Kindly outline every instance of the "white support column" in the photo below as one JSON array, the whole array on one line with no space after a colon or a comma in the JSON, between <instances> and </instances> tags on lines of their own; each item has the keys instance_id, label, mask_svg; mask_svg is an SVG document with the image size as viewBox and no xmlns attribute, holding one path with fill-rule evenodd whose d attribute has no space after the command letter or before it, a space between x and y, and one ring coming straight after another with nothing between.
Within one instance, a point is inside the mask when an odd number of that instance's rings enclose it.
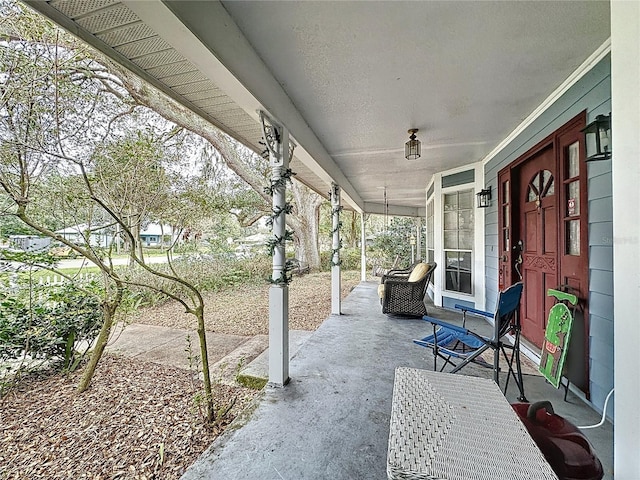
<instances>
[{"instance_id":1,"label":"white support column","mask_svg":"<svg viewBox=\"0 0 640 480\"><path fill-rule=\"evenodd\" d=\"M277 242L274 250L273 259L272 284L269 290L269 385L276 387L282 387L289 382L289 329L288 325L289 301L288 285L284 280L287 274L285 267L285 241ZM261 113L265 142L269 151L269 156L271 169L272 203L274 217L272 226L273 240L284 239L286 235L286 215L284 211L286 204L286 181L282 178L288 169L290 156L288 130Z\"/></svg>"},{"instance_id":2,"label":"white support column","mask_svg":"<svg viewBox=\"0 0 640 480\"><path fill-rule=\"evenodd\" d=\"M363 211L361 214L361 281L366 281L367 279L366 253L366 243L365 220L365 215Z\"/></svg>"},{"instance_id":3,"label":"white support column","mask_svg":"<svg viewBox=\"0 0 640 480\"><path fill-rule=\"evenodd\" d=\"M422 218L417 216L416 221L416 234L415 232L416 240L416 261L419 261L423 259L423 253L422 230Z\"/></svg>"},{"instance_id":4,"label":"white support column","mask_svg":"<svg viewBox=\"0 0 640 480\"><path fill-rule=\"evenodd\" d=\"M332 299L331 302L331 313L337 315L341 315L341 274L340 245L341 241L340 236L340 188L337 184L332 183L331 195L332 213L332 224L333 230L332 246L333 250L331 272Z\"/></svg>"},{"instance_id":5,"label":"white support column","mask_svg":"<svg viewBox=\"0 0 640 480\"><path fill-rule=\"evenodd\" d=\"M640 361L637 353L640 342L640 328L637 318L640 307L640 209L640 138L637 134L640 130L640 1L611 1L611 45L612 145L613 229L614 317L614 461L615 478L623 480L640 478L640 461L638 457L640 450L640 410L637 405L640 394Z\"/></svg>"}]
</instances>

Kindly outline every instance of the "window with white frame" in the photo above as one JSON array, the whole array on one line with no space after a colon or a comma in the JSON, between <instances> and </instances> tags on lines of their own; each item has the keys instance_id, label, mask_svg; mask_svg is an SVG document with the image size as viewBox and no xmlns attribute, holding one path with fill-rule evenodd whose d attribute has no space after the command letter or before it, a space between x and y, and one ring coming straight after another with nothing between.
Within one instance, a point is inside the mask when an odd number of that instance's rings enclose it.
<instances>
[{"instance_id":1,"label":"window with white frame","mask_svg":"<svg viewBox=\"0 0 640 480\"><path fill-rule=\"evenodd\" d=\"M433 198L427 203L426 216L426 242L427 262L432 264L435 260L435 237L434 218L435 220L434 211L434 202Z\"/></svg>"},{"instance_id":2,"label":"window with white frame","mask_svg":"<svg viewBox=\"0 0 640 480\"><path fill-rule=\"evenodd\" d=\"M468 189L444 194L443 199L444 252L445 256L445 290L469 294L473 294L472 287L472 264L474 237L474 220L473 216L474 198L474 193L472 189Z\"/></svg>"}]
</instances>

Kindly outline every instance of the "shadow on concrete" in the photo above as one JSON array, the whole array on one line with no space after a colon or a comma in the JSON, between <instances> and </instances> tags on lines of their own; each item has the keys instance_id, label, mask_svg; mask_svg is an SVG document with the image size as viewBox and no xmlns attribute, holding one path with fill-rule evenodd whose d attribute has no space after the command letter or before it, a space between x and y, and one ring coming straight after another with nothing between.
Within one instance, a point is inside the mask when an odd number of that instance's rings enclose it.
<instances>
[{"instance_id":1,"label":"shadow on concrete","mask_svg":"<svg viewBox=\"0 0 640 480\"><path fill-rule=\"evenodd\" d=\"M386 317L381 315L375 282L363 282L351 292L343 304L343 315L329 317L305 343L290 363L291 383L280 389L267 387L252 411L241 417L186 472L182 479L275 479L385 479L388 435L395 367L399 366L433 369L433 358L429 350L413 344L411 339L426 336L430 326L420 319ZM563 392L555 389L532 369L525 377L525 390L529 401L550 400L558 413L579 426L598 423L600 416L571 392L566 403L562 400ZM604 427L585 431L604 466L606 479L612 479L613 431L611 424L605 423ZM491 370L470 364L463 372L467 375L491 378ZM430 307L430 315L448 320L460 318L457 313ZM476 324L471 328L490 328L483 320L469 319ZM515 401L517 390L513 384L507 394L508 400Z\"/></svg>"}]
</instances>

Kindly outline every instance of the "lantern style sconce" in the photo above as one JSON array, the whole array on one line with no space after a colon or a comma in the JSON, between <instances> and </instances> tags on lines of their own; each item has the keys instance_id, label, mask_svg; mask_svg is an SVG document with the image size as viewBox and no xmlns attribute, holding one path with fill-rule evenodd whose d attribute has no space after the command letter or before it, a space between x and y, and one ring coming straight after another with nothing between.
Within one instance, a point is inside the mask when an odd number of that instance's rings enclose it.
<instances>
[{"instance_id":1,"label":"lantern style sconce","mask_svg":"<svg viewBox=\"0 0 640 480\"><path fill-rule=\"evenodd\" d=\"M421 154L421 141L417 140L415 134L420 130L416 129L411 129L407 131L410 135L410 139L405 145L405 158L408 160L414 160L420 158Z\"/></svg>"},{"instance_id":2,"label":"lantern style sconce","mask_svg":"<svg viewBox=\"0 0 640 480\"><path fill-rule=\"evenodd\" d=\"M612 154L611 135L611 115L598 115L595 120L582 130L585 135L586 157L586 162L595 161L606 160L610 159Z\"/></svg>"},{"instance_id":3,"label":"lantern style sconce","mask_svg":"<svg viewBox=\"0 0 640 480\"><path fill-rule=\"evenodd\" d=\"M492 195L491 190L491 185L487 189L483 189L476 194L477 198L477 208L486 208L490 206L491 202Z\"/></svg>"}]
</instances>

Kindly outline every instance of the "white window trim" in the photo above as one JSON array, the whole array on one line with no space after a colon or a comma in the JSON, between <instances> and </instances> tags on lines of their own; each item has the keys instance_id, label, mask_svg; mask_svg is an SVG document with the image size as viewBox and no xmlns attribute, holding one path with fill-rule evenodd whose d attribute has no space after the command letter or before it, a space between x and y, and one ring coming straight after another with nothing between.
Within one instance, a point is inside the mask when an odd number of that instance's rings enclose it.
<instances>
[{"instance_id":1,"label":"white window trim","mask_svg":"<svg viewBox=\"0 0 640 480\"><path fill-rule=\"evenodd\" d=\"M477 207L474 198L474 241L472 257L472 269L473 294L467 294L445 290L445 266L443 216L443 198L445 194L462 190L473 189L474 194L485 187L483 162L477 163L435 174L433 179L434 187L433 196L426 199L425 206L429 199L433 198L434 204L434 224L435 236L434 240L435 258L438 266L434 274L434 305L442 307L443 296L467 302L473 302L476 309L485 309L486 288L485 281L486 277L485 266L485 216L487 209ZM452 187L442 188L442 177L468 170L474 168L474 182L459 185ZM498 198L492 198L492 202L496 202Z\"/></svg>"}]
</instances>

